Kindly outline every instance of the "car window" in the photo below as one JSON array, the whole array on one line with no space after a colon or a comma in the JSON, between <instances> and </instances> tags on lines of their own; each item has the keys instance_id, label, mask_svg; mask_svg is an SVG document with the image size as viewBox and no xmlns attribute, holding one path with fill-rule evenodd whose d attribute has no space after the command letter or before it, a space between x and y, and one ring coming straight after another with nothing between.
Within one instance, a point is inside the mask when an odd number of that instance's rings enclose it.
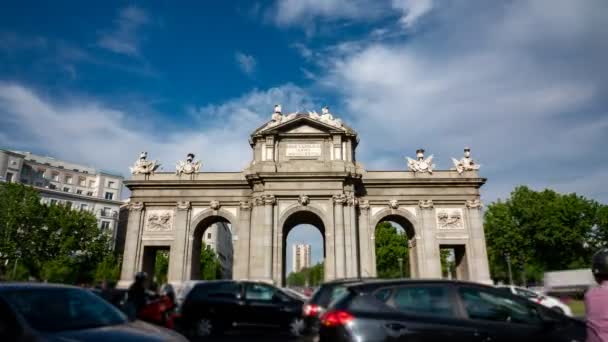
<instances>
[{"instance_id":1,"label":"car window","mask_svg":"<svg viewBox=\"0 0 608 342\"><path fill-rule=\"evenodd\" d=\"M209 283L197 285L193 291L192 289L192 295L195 299L214 298L236 298L240 297L240 284L235 282L220 282L216 283Z\"/></svg>"},{"instance_id":2,"label":"car window","mask_svg":"<svg viewBox=\"0 0 608 342\"><path fill-rule=\"evenodd\" d=\"M443 286L421 285L411 286L398 287L394 289L394 294L392 298L387 304L402 312L410 314L422 315L440 317L455 317L454 308L449 298L449 288Z\"/></svg>"},{"instance_id":3,"label":"car window","mask_svg":"<svg viewBox=\"0 0 608 342\"><path fill-rule=\"evenodd\" d=\"M20 289L3 291L1 295L35 330L47 332L92 328L127 323L126 317L119 311L107 302L86 290L74 289Z\"/></svg>"},{"instance_id":4,"label":"car window","mask_svg":"<svg viewBox=\"0 0 608 342\"><path fill-rule=\"evenodd\" d=\"M539 295L531 291L517 288L515 288L515 290L516 294L522 296L526 298L534 299L539 297Z\"/></svg>"},{"instance_id":5,"label":"car window","mask_svg":"<svg viewBox=\"0 0 608 342\"><path fill-rule=\"evenodd\" d=\"M373 294L375 298L383 302L386 302L390 297L392 293L392 288L383 288L378 290Z\"/></svg>"},{"instance_id":6,"label":"car window","mask_svg":"<svg viewBox=\"0 0 608 342\"><path fill-rule=\"evenodd\" d=\"M531 306L524 302L521 302L510 296L503 295L500 293L495 293L484 289L463 287L458 290L469 318L473 319L489 321L514 323L533 324L538 323L540 319L536 311Z\"/></svg>"},{"instance_id":7,"label":"car window","mask_svg":"<svg viewBox=\"0 0 608 342\"><path fill-rule=\"evenodd\" d=\"M249 283L251 284L247 284L247 287L245 296L247 300L253 300L272 301L276 290L274 287L264 284L255 284Z\"/></svg>"}]
</instances>

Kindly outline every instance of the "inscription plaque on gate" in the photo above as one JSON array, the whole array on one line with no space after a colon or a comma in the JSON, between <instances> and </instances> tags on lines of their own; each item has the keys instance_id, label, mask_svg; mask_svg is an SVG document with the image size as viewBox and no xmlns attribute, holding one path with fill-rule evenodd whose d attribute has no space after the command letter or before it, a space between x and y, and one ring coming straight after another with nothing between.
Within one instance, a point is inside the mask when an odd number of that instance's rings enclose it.
<instances>
[{"instance_id":1,"label":"inscription plaque on gate","mask_svg":"<svg viewBox=\"0 0 608 342\"><path fill-rule=\"evenodd\" d=\"M321 143L288 143L286 147L286 157L305 158L316 158L321 156Z\"/></svg>"}]
</instances>

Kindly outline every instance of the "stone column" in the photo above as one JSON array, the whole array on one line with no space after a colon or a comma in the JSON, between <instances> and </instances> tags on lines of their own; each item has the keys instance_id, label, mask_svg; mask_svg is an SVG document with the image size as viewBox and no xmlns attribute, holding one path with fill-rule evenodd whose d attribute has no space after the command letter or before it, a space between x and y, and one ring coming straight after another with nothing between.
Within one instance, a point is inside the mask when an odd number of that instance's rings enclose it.
<instances>
[{"instance_id":1,"label":"stone column","mask_svg":"<svg viewBox=\"0 0 608 342\"><path fill-rule=\"evenodd\" d=\"M324 238L325 250L324 273L325 282L336 278L336 271L335 244L334 246L335 238L335 231L333 222L333 218L330 214L325 228L324 226L325 232ZM328 199L329 207L332 208L332 200Z\"/></svg>"},{"instance_id":2,"label":"stone column","mask_svg":"<svg viewBox=\"0 0 608 342\"><path fill-rule=\"evenodd\" d=\"M143 202L133 202L128 205L129 214L127 228L121 273L121 279L118 285L120 287L126 287L130 286L134 279L134 276L137 271L138 258L137 254L141 243L141 232L143 224L143 217L145 213Z\"/></svg>"},{"instance_id":3,"label":"stone column","mask_svg":"<svg viewBox=\"0 0 608 342\"><path fill-rule=\"evenodd\" d=\"M352 194L348 199L348 207L350 218L349 238L350 240L350 258L349 260L351 267L349 267L350 272L348 277L355 277L359 276L360 264L359 264L358 241L358 231L357 216L356 214L358 202L357 198Z\"/></svg>"},{"instance_id":4,"label":"stone column","mask_svg":"<svg viewBox=\"0 0 608 342\"><path fill-rule=\"evenodd\" d=\"M186 246L188 242L188 238L187 234L190 222L190 202L186 201L177 202L174 223L174 238L170 250L168 273L168 281L178 288L185 279L186 270L183 268L187 263L185 259Z\"/></svg>"},{"instance_id":5,"label":"stone column","mask_svg":"<svg viewBox=\"0 0 608 342\"><path fill-rule=\"evenodd\" d=\"M238 221L237 238L233 243L234 248L233 263L233 268L234 272L233 277L235 279L248 279L249 275L250 247L250 229L251 207L251 203L248 201L241 201L240 204Z\"/></svg>"},{"instance_id":6,"label":"stone column","mask_svg":"<svg viewBox=\"0 0 608 342\"><path fill-rule=\"evenodd\" d=\"M468 200L464 203L467 209L468 225L470 233L469 244L471 247L473 253L468 253L469 255L471 268L469 270L471 280L492 285L492 281L490 276L488 259L486 247L485 235L483 227L483 220L481 214L482 204L478 198L474 200Z\"/></svg>"},{"instance_id":7,"label":"stone column","mask_svg":"<svg viewBox=\"0 0 608 342\"><path fill-rule=\"evenodd\" d=\"M273 207L276 201L275 196L271 195L265 195L263 199L264 201L264 232L263 236L264 242L263 249L264 247L264 279L272 282L272 264L273 242Z\"/></svg>"},{"instance_id":8,"label":"stone column","mask_svg":"<svg viewBox=\"0 0 608 342\"><path fill-rule=\"evenodd\" d=\"M336 278L344 278L346 275L346 267L345 244L344 217L343 207L346 201L346 196L343 194L333 195L334 205L334 222L335 242Z\"/></svg>"},{"instance_id":9,"label":"stone column","mask_svg":"<svg viewBox=\"0 0 608 342\"><path fill-rule=\"evenodd\" d=\"M360 265L360 275L363 277L371 277L376 273L371 270L375 268L375 266L372 262L370 243L369 211L370 208L368 200L360 200L359 203L360 214L358 231L359 243L359 249L360 253L359 257Z\"/></svg>"},{"instance_id":10,"label":"stone column","mask_svg":"<svg viewBox=\"0 0 608 342\"><path fill-rule=\"evenodd\" d=\"M432 200L423 200L419 202L421 220L419 222L422 234L422 246L416 248L422 247L423 251L423 260L419 260L420 267L418 269L420 272L419 276L425 278L442 278L441 268L441 264L439 248L436 237L436 226L434 206Z\"/></svg>"}]
</instances>

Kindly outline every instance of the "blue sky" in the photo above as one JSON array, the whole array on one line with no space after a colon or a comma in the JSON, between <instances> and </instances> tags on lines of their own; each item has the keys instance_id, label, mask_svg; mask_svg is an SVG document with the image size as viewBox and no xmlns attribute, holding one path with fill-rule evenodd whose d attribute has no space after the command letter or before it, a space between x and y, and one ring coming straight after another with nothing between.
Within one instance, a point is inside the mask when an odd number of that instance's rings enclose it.
<instances>
[{"instance_id":1,"label":"blue sky","mask_svg":"<svg viewBox=\"0 0 608 342\"><path fill-rule=\"evenodd\" d=\"M171 169L175 161L192 151L203 161L203 170L241 170L250 159L247 134L269 118L274 103L282 103L284 111L319 110L324 105L358 131L361 140L357 158L369 169L406 169L404 158L421 146L434 155L438 169L450 168L450 157L460 157L464 146L470 146L488 181L482 192L485 203L507 195L518 184L578 193L608 203L608 154L604 150L608 140L608 25L608 2L603 0L473 1L401 0L288 0L284 1L213 1L176 4L169 2L105 2L93 5L76 1L31 2L27 1L4 1L0 13L0 147L32 151L108 169L128 176L128 167L142 149Z\"/></svg>"}]
</instances>

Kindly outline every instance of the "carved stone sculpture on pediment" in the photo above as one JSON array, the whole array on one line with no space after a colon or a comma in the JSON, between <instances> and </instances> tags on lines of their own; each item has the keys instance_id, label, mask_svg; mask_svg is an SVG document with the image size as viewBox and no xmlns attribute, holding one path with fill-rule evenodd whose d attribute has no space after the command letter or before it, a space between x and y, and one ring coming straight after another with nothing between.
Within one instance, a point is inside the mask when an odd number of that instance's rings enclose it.
<instances>
[{"instance_id":1,"label":"carved stone sculpture on pediment","mask_svg":"<svg viewBox=\"0 0 608 342\"><path fill-rule=\"evenodd\" d=\"M179 210L188 210L191 206L189 201L178 201L176 205L176 208Z\"/></svg>"},{"instance_id":2,"label":"carved stone sculpture on pediment","mask_svg":"<svg viewBox=\"0 0 608 342\"><path fill-rule=\"evenodd\" d=\"M474 199L472 200L468 200L465 202L465 206L470 209L479 209L483 208L483 206L482 202L478 199Z\"/></svg>"},{"instance_id":3,"label":"carved stone sculpture on pediment","mask_svg":"<svg viewBox=\"0 0 608 342\"><path fill-rule=\"evenodd\" d=\"M298 199L298 203L303 206L307 206L310 202L310 198L306 195L300 195Z\"/></svg>"},{"instance_id":4,"label":"carved stone sculpture on pediment","mask_svg":"<svg viewBox=\"0 0 608 342\"><path fill-rule=\"evenodd\" d=\"M129 202L128 209L130 211L140 211L144 208L144 204L141 202L131 202L130 204Z\"/></svg>"},{"instance_id":5,"label":"carved stone sculpture on pediment","mask_svg":"<svg viewBox=\"0 0 608 342\"><path fill-rule=\"evenodd\" d=\"M210 208L213 210L219 210L219 209L221 206L220 202L216 200L212 200L211 202L210 200Z\"/></svg>"},{"instance_id":6,"label":"carved stone sculpture on pediment","mask_svg":"<svg viewBox=\"0 0 608 342\"><path fill-rule=\"evenodd\" d=\"M264 204L269 205L274 205L276 203L276 199L274 195L268 194L266 195L264 195L263 198Z\"/></svg>"},{"instance_id":7,"label":"carved stone sculpture on pediment","mask_svg":"<svg viewBox=\"0 0 608 342\"><path fill-rule=\"evenodd\" d=\"M159 211L157 212L150 212L150 213L147 219L145 230L150 232L165 231L169 231L173 228L171 227L172 223L172 211Z\"/></svg>"},{"instance_id":8,"label":"carved stone sculpture on pediment","mask_svg":"<svg viewBox=\"0 0 608 342\"><path fill-rule=\"evenodd\" d=\"M470 147L469 149L468 147L464 149L464 156L462 159L458 160L454 158L452 158L452 159L454 166L453 171L454 169L460 174L461 174L465 171L472 171L480 169L480 165L478 164L471 158L470 153Z\"/></svg>"},{"instance_id":9,"label":"carved stone sculpture on pediment","mask_svg":"<svg viewBox=\"0 0 608 342\"><path fill-rule=\"evenodd\" d=\"M388 201L388 204L389 208L393 209L397 209L399 208L399 204L398 200L394 199L392 199Z\"/></svg>"},{"instance_id":10,"label":"carved stone sculpture on pediment","mask_svg":"<svg viewBox=\"0 0 608 342\"><path fill-rule=\"evenodd\" d=\"M334 202L334 203L338 204L342 204L343 205L347 202L347 198L345 194L335 194L337 195L333 195L332 198Z\"/></svg>"},{"instance_id":11,"label":"carved stone sculpture on pediment","mask_svg":"<svg viewBox=\"0 0 608 342\"><path fill-rule=\"evenodd\" d=\"M133 167L130 167L130 170L133 175L139 174L143 174L147 175L154 174L154 171L160 167L160 163L155 160L147 160L147 152L141 152L139 158L135 163Z\"/></svg>"},{"instance_id":12,"label":"carved stone sculpture on pediment","mask_svg":"<svg viewBox=\"0 0 608 342\"><path fill-rule=\"evenodd\" d=\"M240 201L240 209L243 210L250 210L252 205L253 204L249 201Z\"/></svg>"},{"instance_id":13,"label":"carved stone sculpture on pediment","mask_svg":"<svg viewBox=\"0 0 608 342\"><path fill-rule=\"evenodd\" d=\"M433 160L433 155L432 155L425 159L424 156L424 149L418 149L416 152L417 159L416 160L406 157L407 161L408 169L417 173L427 173L432 174L433 170L435 166L432 162Z\"/></svg>"},{"instance_id":14,"label":"carved stone sculpture on pediment","mask_svg":"<svg viewBox=\"0 0 608 342\"><path fill-rule=\"evenodd\" d=\"M421 209L432 209L434 206L433 201L431 200L420 200L418 204Z\"/></svg>"},{"instance_id":15,"label":"carved stone sculpture on pediment","mask_svg":"<svg viewBox=\"0 0 608 342\"><path fill-rule=\"evenodd\" d=\"M200 161L194 161L195 154L189 153L187 156L186 160L180 161L177 162L176 169L176 173L177 175L186 174L192 174L197 173L202 165Z\"/></svg>"}]
</instances>

